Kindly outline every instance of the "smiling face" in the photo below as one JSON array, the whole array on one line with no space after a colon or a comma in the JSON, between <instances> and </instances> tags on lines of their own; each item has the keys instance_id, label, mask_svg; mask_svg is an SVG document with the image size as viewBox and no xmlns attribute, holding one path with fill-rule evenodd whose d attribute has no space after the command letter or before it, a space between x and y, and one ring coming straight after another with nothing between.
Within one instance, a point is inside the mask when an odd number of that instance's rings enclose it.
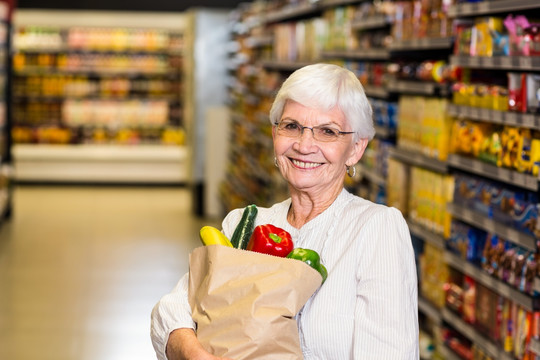
<instances>
[{"instance_id":1,"label":"smiling face","mask_svg":"<svg viewBox=\"0 0 540 360\"><path fill-rule=\"evenodd\" d=\"M364 139L360 139L354 142L354 134L341 135L335 142L320 142L314 139L311 131L306 128L301 136L294 138L282 136L274 125L273 132L274 149L281 173L289 184L291 192L296 191L332 196L338 193L343 188L346 166L356 164L363 154L368 141ZM286 120L295 121L302 126L311 127L325 125L343 131L352 131L343 114L338 108L334 108L329 111L322 111L304 106L289 99L286 103L280 120Z\"/></svg>"}]
</instances>

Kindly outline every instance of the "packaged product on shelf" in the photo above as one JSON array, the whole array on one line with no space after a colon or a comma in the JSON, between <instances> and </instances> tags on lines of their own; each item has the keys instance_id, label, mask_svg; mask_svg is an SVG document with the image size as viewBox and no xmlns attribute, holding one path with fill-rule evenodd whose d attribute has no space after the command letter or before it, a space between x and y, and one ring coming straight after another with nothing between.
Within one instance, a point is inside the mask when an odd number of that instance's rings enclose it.
<instances>
[{"instance_id":1,"label":"packaged product on shelf","mask_svg":"<svg viewBox=\"0 0 540 360\"><path fill-rule=\"evenodd\" d=\"M523 358L528 352L528 345L531 339L533 319L532 315L533 314L521 307L519 307L517 313L515 325L516 326L514 342L514 349L513 353L515 357L519 359Z\"/></svg>"},{"instance_id":2,"label":"packaged product on shelf","mask_svg":"<svg viewBox=\"0 0 540 360\"><path fill-rule=\"evenodd\" d=\"M403 212L404 216L408 216L408 191L405 190L409 188L408 181L409 178L407 166L401 162L395 160L389 157L388 164L388 181L387 186L388 206L395 207Z\"/></svg>"},{"instance_id":3,"label":"packaged product on shelf","mask_svg":"<svg viewBox=\"0 0 540 360\"><path fill-rule=\"evenodd\" d=\"M526 94L524 102L526 103L526 108L528 112L533 113L540 113L540 74L526 74Z\"/></svg>"},{"instance_id":4,"label":"packaged product on shelf","mask_svg":"<svg viewBox=\"0 0 540 360\"><path fill-rule=\"evenodd\" d=\"M527 89L527 75L524 73L520 73L508 72L508 98L509 102L508 106L509 110L520 112L527 112L527 97L526 93Z\"/></svg>"},{"instance_id":5,"label":"packaged product on shelf","mask_svg":"<svg viewBox=\"0 0 540 360\"><path fill-rule=\"evenodd\" d=\"M503 300L501 296L479 283L476 283L476 290L475 315L476 321L475 326L480 332L496 342L500 339L501 329L501 318L502 304Z\"/></svg>"},{"instance_id":6,"label":"packaged product on shelf","mask_svg":"<svg viewBox=\"0 0 540 360\"><path fill-rule=\"evenodd\" d=\"M476 18L472 29L470 53L471 56L488 56L488 57L500 55L506 55L504 46L507 42L502 35L503 29L503 18L493 17Z\"/></svg>"},{"instance_id":7,"label":"packaged product on shelf","mask_svg":"<svg viewBox=\"0 0 540 360\"><path fill-rule=\"evenodd\" d=\"M468 276L464 276L463 295L463 304L462 317L465 322L475 325L476 321L476 311L475 307L476 301L476 281L472 278Z\"/></svg>"},{"instance_id":8,"label":"packaged product on shelf","mask_svg":"<svg viewBox=\"0 0 540 360\"><path fill-rule=\"evenodd\" d=\"M526 16L522 15L513 16L511 13L504 19L504 24L509 34L510 51L510 55L527 56L536 56L540 55L540 23L530 23Z\"/></svg>"},{"instance_id":9,"label":"packaged product on shelf","mask_svg":"<svg viewBox=\"0 0 540 360\"><path fill-rule=\"evenodd\" d=\"M451 233L446 243L448 248L453 252L460 256L463 259L476 264L480 264L482 260L482 257L485 246L486 237L487 235L485 231L472 227L462 222L456 220L452 220Z\"/></svg>"},{"instance_id":10,"label":"packaged product on shelf","mask_svg":"<svg viewBox=\"0 0 540 360\"><path fill-rule=\"evenodd\" d=\"M448 283L449 275L449 268L443 258L443 251L428 243L424 243L424 251L420 256L421 281L419 291L420 295L438 308L443 308L445 304L445 295L444 284Z\"/></svg>"}]
</instances>

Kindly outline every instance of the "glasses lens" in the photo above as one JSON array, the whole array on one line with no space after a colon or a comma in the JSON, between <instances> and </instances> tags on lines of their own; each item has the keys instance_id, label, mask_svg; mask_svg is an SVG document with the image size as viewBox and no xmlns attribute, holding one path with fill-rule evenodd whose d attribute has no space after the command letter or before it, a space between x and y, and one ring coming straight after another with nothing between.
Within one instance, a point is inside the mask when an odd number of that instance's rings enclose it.
<instances>
[{"instance_id":1,"label":"glasses lens","mask_svg":"<svg viewBox=\"0 0 540 360\"><path fill-rule=\"evenodd\" d=\"M339 136L340 132L340 131L334 128L326 126L321 126L323 127L314 127L313 131L315 139L319 141L325 141L323 142L333 141L337 140Z\"/></svg>"},{"instance_id":2,"label":"glasses lens","mask_svg":"<svg viewBox=\"0 0 540 360\"><path fill-rule=\"evenodd\" d=\"M282 135L289 137L296 137L300 136L302 132L302 128L298 123L291 121L283 121L278 124L278 129Z\"/></svg>"}]
</instances>

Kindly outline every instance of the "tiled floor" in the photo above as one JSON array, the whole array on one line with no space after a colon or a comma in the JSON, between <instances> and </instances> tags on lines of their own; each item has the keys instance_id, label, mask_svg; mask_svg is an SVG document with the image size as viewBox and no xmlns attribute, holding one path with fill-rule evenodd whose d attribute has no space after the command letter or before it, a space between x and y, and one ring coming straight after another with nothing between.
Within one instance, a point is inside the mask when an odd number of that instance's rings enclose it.
<instances>
[{"instance_id":1,"label":"tiled floor","mask_svg":"<svg viewBox=\"0 0 540 360\"><path fill-rule=\"evenodd\" d=\"M218 225L213 221L194 218L191 214L191 198L187 190L182 188L32 187L17 187L14 196L14 212L11 220L0 227L0 360L146 360L155 358L149 337L149 318L151 309L158 299L171 289L188 267L188 253L199 244L198 231L203 224Z\"/></svg>"}]
</instances>

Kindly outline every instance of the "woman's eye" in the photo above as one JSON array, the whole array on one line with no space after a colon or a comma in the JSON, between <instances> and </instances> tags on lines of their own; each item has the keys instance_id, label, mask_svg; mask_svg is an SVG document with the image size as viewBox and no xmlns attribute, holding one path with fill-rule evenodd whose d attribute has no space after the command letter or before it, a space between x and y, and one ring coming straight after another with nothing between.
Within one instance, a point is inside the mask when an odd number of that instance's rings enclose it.
<instances>
[{"instance_id":1,"label":"woman's eye","mask_svg":"<svg viewBox=\"0 0 540 360\"><path fill-rule=\"evenodd\" d=\"M320 130L321 134L325 136L332 137L337 136L339 133L339 131L335 129L327 127L322 127L324 128L320 128Z\"/></svg>"},{"instance_id":2,"label":"woman's eye","mask_svg":"<svg viewBox=\"0 0 540 360\"><path fill-rule=\"evenodd\" d=\"M299 129L299 128L298 124L294 123L288 123L286 124L285 125L285 129L290 130L295 130Z\"/></svg>"}]
</instances>

